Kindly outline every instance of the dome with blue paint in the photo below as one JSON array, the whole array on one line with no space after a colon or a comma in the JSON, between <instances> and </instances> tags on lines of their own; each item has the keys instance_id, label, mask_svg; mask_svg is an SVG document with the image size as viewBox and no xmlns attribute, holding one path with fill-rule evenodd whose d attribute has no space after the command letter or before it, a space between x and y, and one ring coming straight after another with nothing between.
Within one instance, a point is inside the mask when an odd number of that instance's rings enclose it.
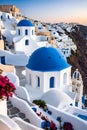
<instances>
[{"instance_id":1,"label":"dome with blue paint","mask_svg":"<svg viewBox=\"0 0 87 130\"><path fill-rule=\"evenodd\" d=\"M35 71L58 71L68 68L66 67L70 67L70 66L67 62L64 57L61 53L61 52L56 49L52 47L43 47L41 48L40 48L33 52L29 59L28 64L25 66L28 68Z\"/></svg>"},{"instance_id":2,"label":"dome with blue paint","mask_svg":"<svg viewBox=\"0 0 87 130\"><path fill-rule=\"evenodd\" d=\"M34 26L33 23L32 23L28 20L24 19L20 21L19 22L17 25L18 26Z\"/></svg>"}]
</instances>

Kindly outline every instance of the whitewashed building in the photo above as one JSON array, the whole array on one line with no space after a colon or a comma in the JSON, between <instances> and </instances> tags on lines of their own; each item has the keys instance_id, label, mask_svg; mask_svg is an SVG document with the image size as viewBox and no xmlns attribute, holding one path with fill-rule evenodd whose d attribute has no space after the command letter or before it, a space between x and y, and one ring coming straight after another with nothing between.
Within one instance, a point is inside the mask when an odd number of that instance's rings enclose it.
<instances>
[{"instance_id":1,"label":"whitewashed building","mask_svg":"<svg viewBox=\"0 0 87 130\"><path fill-rule=\"evenodd\" d=\"M39 88L42 92L46 92L52 88L57 88L62 90L62 91L71 89L69 88L71 83L71 66L67 63L65 59L61 53L61 52L54 48L50 47L43 47L38 49L37 49L30 57L28 64L26 66L26 77L28 84L35 88Z\"/></svg>"},{"instance_id":2,"label":"whitewashed building","mask_svg":"<svg viewBox=\"0 0 87 130\"><path fill-rule=\"evenodd\" d=\"M36 36L35 33L35 26L32 24L34 23L32 23L28 20L26 19L24 19L18 22L20 23L17 24L16 31L16 35L14 39L13 39L15 50L16 53L20 53L24 52L25 54L29 56L34 51L38 48L43 47L41 46L46 46L48 44L47 39L47 37L43 36Z\"/></svg>"}]
</instances>

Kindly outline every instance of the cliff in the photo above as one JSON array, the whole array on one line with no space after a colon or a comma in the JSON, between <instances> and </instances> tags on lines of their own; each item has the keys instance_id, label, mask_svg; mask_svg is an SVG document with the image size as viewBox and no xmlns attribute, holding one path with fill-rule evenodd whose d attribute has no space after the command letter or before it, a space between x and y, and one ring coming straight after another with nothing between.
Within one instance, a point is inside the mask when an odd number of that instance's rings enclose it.
<instances>
[{"instance_id":1,"label":"cliff","mask_svg":"<svg viewBox=\"0 0 87 130\"><path fill-rule=\"evenodd\" d=\"M68 61L72 66L72 72L77 68L78 68L82 76L84 87L84 93L87 93L87 39L86 41L87 33L87 27L82 25L78 25L73 28L75 30L71 32L67 32L67 30L65 30L66 34L71 38L72 38L73 42L76 44L77 48L77 52L75 53L72 51L71 50L72 54L70 57L70 58L67 59Z\"/></svg>"}]
</instances>

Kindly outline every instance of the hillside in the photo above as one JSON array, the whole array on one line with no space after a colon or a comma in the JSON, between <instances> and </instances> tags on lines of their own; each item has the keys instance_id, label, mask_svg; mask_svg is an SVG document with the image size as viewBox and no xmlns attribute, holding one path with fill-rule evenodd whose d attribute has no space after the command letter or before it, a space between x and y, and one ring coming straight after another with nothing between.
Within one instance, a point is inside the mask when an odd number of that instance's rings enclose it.
<instances>
[{"instance_id":1,"label":"hillside","mask_svg":"<svg viewBox=\"0 0 87 130\"><path fill-rule=\"evenodd\" d=\"M68 62L72 65L72 71L76 68L78 68L82 75L84 86L84 93L87 93L87 39L86 41L87 33L87 28L86 26L78 25L75 27L74 26L74 31L71 32L67 32L67 30L65 30L67 35L71 38L72 38L73 42L76 44L77 48L77 52L76 54L72 52L72 56L71 54L70 58L68 58Z\"/></svg>"}]
</instances>

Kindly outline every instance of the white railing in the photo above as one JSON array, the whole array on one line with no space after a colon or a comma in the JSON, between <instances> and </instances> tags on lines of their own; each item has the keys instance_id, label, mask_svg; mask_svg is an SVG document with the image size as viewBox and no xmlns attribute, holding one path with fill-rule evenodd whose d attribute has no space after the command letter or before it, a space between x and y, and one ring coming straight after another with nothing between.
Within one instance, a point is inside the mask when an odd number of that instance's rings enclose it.
<instances>
[{"instance_id":1,"label":"white railing","mask_svg":"<svg viewBox=\"0 0 87 130\"><path fill-rule=\"evenodd\" d=\"M52 106L48 105L47 104L48 108L48 111L49 109L52 113L52 116L56 119L58 118L56 117L61 117L62 121L62 123L66 122L70 122L72 125L74 129L75 130L87 130L87 121L85 121L81 119L76 116L66 112L59 110L57 110L59 109Z\"/></svg>"}]
</instances>

